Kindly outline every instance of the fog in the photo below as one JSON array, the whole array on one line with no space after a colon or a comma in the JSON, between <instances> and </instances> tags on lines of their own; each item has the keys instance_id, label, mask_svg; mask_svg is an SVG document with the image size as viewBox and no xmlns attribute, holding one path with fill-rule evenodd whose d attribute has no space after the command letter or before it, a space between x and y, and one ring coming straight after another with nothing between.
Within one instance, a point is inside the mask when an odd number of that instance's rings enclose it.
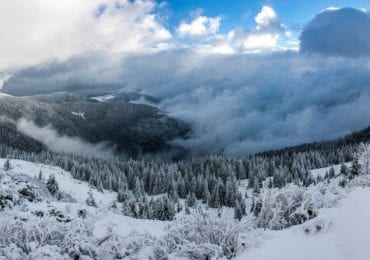
<instances>
[{"instance_id":1,"label":"fog","mask_svg":"<svg viewBox=\"0 0 370 260\"><path fill-rule=\"evenodd\" d=\"M39 127L31 121L23 118L17 121L17 130L26 135L42 143L52 151L57 152L63 152L72 153L80 155L90 156L97 157L111 157L113 154L113 150L106 143L93 144L86 142L79 138L75 137L70 137L63 135L58 134L58 132L50 126Z\"/></svg>"}]
</instances>

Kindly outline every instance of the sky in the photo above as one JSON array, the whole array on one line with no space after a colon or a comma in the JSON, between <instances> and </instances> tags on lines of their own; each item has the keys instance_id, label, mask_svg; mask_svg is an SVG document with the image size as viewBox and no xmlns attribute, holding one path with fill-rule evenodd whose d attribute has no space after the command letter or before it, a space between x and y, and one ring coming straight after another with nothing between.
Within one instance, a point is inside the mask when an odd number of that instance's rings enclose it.
<instances>
[{"instance_id":1,"label":"sky","mask_svg":"<svg viewBox=\"0 0 370 260\"><path fill-rule=\"evenodd\" d=\"M344 7L365 8L370 9L370 0L320 0L316 1L308 0L233 0L174 0L168 0L167 4L171 14L170 20L171 28L175 28L180 21L189 19L189 14L198 9L203 10L204 15L213 17L218 16L223 16L223 22L219 31L225 32L236 27L251 27L254 23L254 15L258 13L263 5L271 6L278 14L282 21L287 24L299 27L307 23L317 13L329 7Z\"/></svg>"},{"instance_id":2,"label":"sky","mask_svg":"<svg viewBox=\"0 0 370 260\"><path fill-rule=\"evenodd\" d=\"M370 125L370 14L370 0L304 1L288 0L272 1L228 1L224 0L202 1L173 1L161 2L138 0L68 0L60 1L38 0L2 0L0 4L0 87L2 92L14 95L27 95L65 90L88 94L91 89L98 89L102 92L123 91L133 91L157 97L160 101L157 106L171 116L183 120L193 127L187 139L173 140L198 154L216 153L239 155L308 142L332 139L361 129Z\"/></svg>"}]
</instances>

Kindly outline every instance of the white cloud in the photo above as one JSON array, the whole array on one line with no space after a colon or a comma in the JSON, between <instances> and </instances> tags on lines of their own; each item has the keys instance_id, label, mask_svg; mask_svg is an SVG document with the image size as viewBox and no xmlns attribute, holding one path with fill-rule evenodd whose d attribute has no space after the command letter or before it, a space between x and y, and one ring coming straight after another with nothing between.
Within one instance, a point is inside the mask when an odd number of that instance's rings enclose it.
<instances>
[{"instance_id":1,"label":"white cloud","mask_svg":"<svg viewBox=\"0 0 370 260\"><path fill-rule=\"evenodd\" d=\"M230 55L219 55L213 53L226 53L245 48L253 51L277 49L281 48L281 37L288 37L295 47L298 43L294 37L295 32L286 35L270 25L280 23L277 18L262 29L257 26L254 30L236 29L225 35L214 35L212 41L201 46L124 57L120 57L113 63L104 56L76 57L64 63L28 69L18 73L8 80L4 88L18 89L20 93L27 89L41 87L45 90L55 86L56 90L67 89L70 85L91 86L91 84L125 86L125 90L140 90L144 93L159 97L161 101L158 107L192 124L193 131L187 140L182 140L181 144L201 152L241 154L317 140L330 139L367 126L370 122L370 95L369 58L365 56L360 59L337 57L328 58L322 55L306 55L296 52L258 53L260 54L242 53ZM309 38L321 43L317 52L322 53L322 41L328 42L331 50L337 45L349 47L344 51L355 51L345 44L346 37L354 32L358 37L369 28L362 18L368 15L362 11L351 11L358 19L348 19L349 10L344 12L344 19L339 19L337 11L333 10L323 16L329 24L337 22L340 26L336 33L329 29L332 39L326 34L322 22L312 24L320 25L318 33L311 33ZM356 46L356 42L349 38L352 46ZM306 31L314 26L308 23ZM198 47L205 52L195 52ZM369 33L362 36L367 40ZM343 22L349 25L343 28ZM307 37L302 44L307 44Z\"/></svg>"},{"instance_id":2,"label":"white cloud","mask_svg":"<svg viewBox=\"0 0 370 260\"><path fill-rule=\"evenodd\" d=\"M277 16L276 13L271 7L267 6L263 6L261 11L259 12L255 18L256 24L257 24L257 28L260 28L268 26L268 25L277 20Z\"/></svg>"},{"instance_id":3,"label":"white cloud","mask_svg":"<svg viewBox=\"0 0 370 260\"><path fill-rule=\"evenodd\" d=\"M242 46L242 49L246 51L253 51L272 50L276 49L278 43L279 35L277 34L261 33L263 34L257 33L256 34L252 34L247 37L244 42Z\"/></svg>"},{"instance_id":4,"label":"white cloud","mask_svg":"<svg viewBox=\"0 0 370 260\"><path fill-rule=\"evenodd\" d=\"M322 12L329 11L335 11L341 9L338 7L331 6L327 8L322 11Z\"/></svg>"},{"instance_id":5,"label":"white cloud","mask_svg":"<svg viewBox=\"0 0 370 260\"><path fill-rule=\"evenodd\" d=\"M335 8L330 8L321 12L311 21L307 24L300 37L300 50L305 53L318 53L327 56L342 56L356 58L367 56L370 56L370 13L367 11L351 8L343 8L339 9Z\"/></svg>"},{"instance_id":6,"label":"white cloud","mask_svg":"<svg viewBox=\"0 0 370 260\"><path fill-rule=\"evenodd\" d=\"M201 16L202 15L195 17L190 23L182 22L180 24L177 29L177 33L178 32L180 36L189 37L204 37L212 34L216 34L218 32L220 25L221 21L221 17L213 17Z\"/></svg>"},{"instance_id":7,"label":"white cloud","mask_svg":"<svg viewBox=\"0 0 370 260\"><path fill-rule=\"evenodd\" d=\"M46 89L59 85L59 92L63 87L73 85L84 86L87 91L92 84L104 79L105 86L112 84L124 86L127 91L140 89L142 93L156 96L161 100L158 106L172 116L184 120L192 125L192 132L188 139L178 142L196 151L209 153L242 154L318 140L331 139L365 127L370 124L370 89L369 58L357 59L338 57L327 58L320 55L303 55L298 52L274 52L254 54L249 53L225 55L197 52L192 49L175 50L128 57L116 63L105 63L100 60L74 60L63 65L55 64L47 68L35 68L13 76L8 82L14 87L19 86L19 91L38 87L43 84Z\"/></svg>"},{"instance_id":8,"label":"white cloud","mask_svg":"<svg viewBox=\"0 0 370 260\"><path fill-rule=\"evenodd\" d=\"M51 151L72 153L81 155L99 157L110 157L114 154L113 149L109 147L107 143L103 143L93 144L86 142L81 139L77 137L72 137L61 135L53 128L51 126L39 127L34 123L24 118L22 118L17 121L17 130L26 135L40 142L50 149Z\"/></svg>"},{"instance_id":9,"label":"white cloud","mask_svg":"<svg viewBox=\"0 0 370 260\"><path fill-rule=\"evenodd\" d=\"M253 30L247 31L244 29L236 29L229 32L227 38L229 39L230 45L234 46L235 49L240 50L244 52L259 52L270 51L283 50L290 49L290 44L288 44L287 38L292 38L292 33L286 30L285 26L280 22L276 13L271 7L267 6L263 6L261 10L255 17L256 26Z\"/></svg>"},{"instance_id":10,"label":"white cloud","mask_svg":"<svg viewBox=\"0 0 370 260\"><path fill-rule=\"evenodd\" d=\"M153 10L156 4L151 1L138 0L133 2L122 0L82 0L78 1L72 0L55 1L41 0L10 0L1 2L0 15L0 33L2 40L0 47L0 70L21 66L29 66L52 60L65 60L73 56L86 54L96 51L102 51L112 54L139 52L155 50L156 46L171 39L171 34L157 20Z\"/></svg>"},{"instance_id":11,"label":"white cloud","mask_svg":"<svg viewBox=\"0 0 370 260\"><path fill-rule=\"evenodd\" d=\"M1 90L6 81L10 79L11 77L11 75L9 74L5 74L1 75L0 73L0 90Z\"/></svg>"}]
</instances>

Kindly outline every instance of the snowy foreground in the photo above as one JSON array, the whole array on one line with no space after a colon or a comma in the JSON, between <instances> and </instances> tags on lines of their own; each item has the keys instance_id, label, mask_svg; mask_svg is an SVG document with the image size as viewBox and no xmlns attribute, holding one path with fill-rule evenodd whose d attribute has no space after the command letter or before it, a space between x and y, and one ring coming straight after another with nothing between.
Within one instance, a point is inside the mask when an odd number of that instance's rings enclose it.
<instances>
[{"instance_id":1,"label":"snowy foreground","mask_svg":"<svg viewBox=\"0 0 370 260\"><path fill-rule=\"evenodd\" d=\"M370 188L359 188L350 192L347 197L340 201L337 207L326 209L321 209L318 217L303 224L280 231L266 231L266 240L258 247L247 250L238 256L236 259L250 259L259 260L272 259L277 260L298 259L302 260L323 259L342 260L346 259L367 260L370 256L370 249L369 245L370 237Z\"/></svg>"},{"instance_id":2,"label":"snowy foreground","mask_svg":"<svg viewBox=\"0 0 370 260\"><path fill-rule=\"evenodd\" d=\"M226 255L240 259L272 259L276 260L303 259L321 259L338 260L345 259L368 260L370 255L370 248L367 243L370 239L370 179L368 175L362 175L353 179L344 189L338 186L340 176L306 188L290 184L281 189L271 189L262 194L264 205L271 205L271 212L268 207L256 219L251 212L240 221L234 219L232 209L225 208L218 210L205 207L190 209L190 214L178 213L174 221L140 220L124 216L116 201L117 193L109 191L93 189L86 183L73 179L70 173L60 168L18 160L10 160L11 169L7 171L0 169L0 259L68 259L72 258L89 259L205 259L206 254L214 259L221 259ZM277 230L283 223L279 198L284 198L289 202L300 198L302 210L308 203L318 215L302 224L281 230ZM50 175L54 175L61 192L58 199L50 193L45 184ZM313 170L311 174L324 176L329 168ZM246 191L246 182L241 182L239 189ZM89 199L93 198L96 205L87 206ZM258 228L262 224L275 230ZM248 207L252 202L250 197L245 200ZM6 159L0 159L0 165L4 165ZM334 166L337 174L340 166Z\"/></svg>"}]
</instances>

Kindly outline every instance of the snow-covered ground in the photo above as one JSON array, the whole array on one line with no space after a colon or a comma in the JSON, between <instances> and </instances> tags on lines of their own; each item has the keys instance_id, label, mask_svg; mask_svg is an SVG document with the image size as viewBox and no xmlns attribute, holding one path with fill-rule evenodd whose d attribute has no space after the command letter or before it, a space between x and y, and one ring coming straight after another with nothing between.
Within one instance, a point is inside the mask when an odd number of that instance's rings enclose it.
<instances>
[{"instance_id":1,"label":"snow-covered ground","mask_svg":"<svg viewBox=\"0 0 370 260\"><path fill-rule=\"evenodd\" d=\"M24 175L35 179L42 170L42 177L46 180L53 174L59 185L60 191L70 195L77 202L73 203L51 202L52 206L64 212L67 204L69 204L69 211L84 209L91 213L94 227L93 233L97 237L104 236L107 229L112 225L115 229L119 233L123 236L126 236L133 232L148 233L154 236L159 236L163 234L164 227L167 223L162 221L148 220L141 220L124 216L118 212L112 212L112 206L117 197L117 192L105 190L102 192L90 187L88 183L73 179L70 173L58 167L33 163L21 160L10 160L12 168L8 174L16 174L20 176ZM89 190L92 192L98 207L88 207L85 202L88 197ZM42 203L30 203L26 206L30 209L38 210L47 208L47 205ZM4 164L7 159L0 158L0 167Z\"/></svg>"},{"instance_id":2,"label":"snow-covered ground","mask_svg":"<svg viewBox=\"0 0 370 260\"><path fill-rule=\"evenodd\" d=\"M358 188L349 193L349 195L339 203L337 207L321 210L318 217L309 221L302 225L295 226L281 231L267 231L266 234L267 239L257 248L252 248L247 250L235 259L243 259L264 260L268 259L281 260L299 259L302 260L323 259L330 260L366 260L370 259L370 249L369 245L370 237L370 188Z\"/></svg>"},{"instance_id":3,"label":"snow-covered ground","mask_svg":"<svg viewBox=\"0 0 370 260\"><path fill-rule=\"evenodd\" d=\"M326 173L329 173L331 167L332 168L333 166L335 173L335 175L338 175L340 172L341 164L336 164L331 166L322 168L314 169L310 171L313 177L315 177L319 176L324 177ZM345 164L348 168L350 167L352 163L345 163Z\"/></svg>"},{"instance_id":4,"label":"snow-covered ground","mask_svg":"<svg viewBox=\"0 0 370 260\"><path fill-rule=\"evenodd\" d=\"M73 179L70 173L58 167L51 166L43 164L37 164L21 160L10 160L12 167L11 173L12 172L19 174L23 174L27 176L36 178L41 170L42 174L46 181L52 173L55 177L60 187L60 190L72 196L76 200L81 203L84 203L88 197L89 189L93 192L95 199L99 206L99 207L106 208L112 205L117 196L116 192L104 190L105 191L101 192L96 189L91 189L88 183ZM0 159L0 167L5 163L6 159Z\"/></svg>"},{"instance_id":5,"label":"snow-covered ground","mask_svg":"<svg viewBox=\"0 0 370 260\"><path fill-rule=\"evenodd\" d=\"M91 255L97 254L100 259L114 259L113 256L131 259L145 259L167 255L169 259L189 259L189 256L200 256L208 250L223 254L224 246L237 232L238 248L236 259L261 259L288 260L292 259L365 260L369 259L370 251L368 244L370 240L370 179L368 175L360 176L344 189L338 187L338 182L342 177L335 178L330 182L304 188L291 184L282 189L268 189L265 195L275 199L279 196L295 200L295 194L301 194L302 200L313 204L318 216L302 224L276 231L256 227L254 217L251 213L240 222L233 218L233 208L207 209L204 205L200 211L204 211L205 215L196 213L200 209L190 209L192 215L187 215L184 211L178 214L175 221L164 221L136 219L122 215L119 203L115 209L117 193L105 190L101 191L91 187L88 183L73 179L71 174L58 167L18 160L10 160L11 170L6 172L0 169L0 233L9 235L13 240L26 232L26 238L32 240L34 229L46 236L56 230L62 232L64 239L57 243L69 246L74 243L79 243L79 251ZM37 242L27 242L27 249L34 253L29 259L65 259L72 254L70 250L62 256L60 248L49 248L45 238ZM34 200L21 199L2 210L1 192L18 194L25 187L36 188L38 197ZM60 191L70 196L71 200L60 200L49 194L45 187L45 181L53 174L59 185ZM8 245L10 241L0 237L0 259L23 259L24 255ZM91 190L98 207L87 206L86 201ZM314 176L326 174L330 167L310 171ZM240 181L239 191L247 191L251 195L251 190L247 188L248 181ZM249 196L246 200L248 211L253 199ZM334 165L335 172L339 173L340 165ZM0 167L5 164L6 159L0 159ZM40 170L44 180L37 180ZM217 233L217 238L210 240L207 231L212 237ZM86 212L86 217L80 217L81 210ZM216 243L219 236L221 243Z\"/></svg>"}]
</instances>

